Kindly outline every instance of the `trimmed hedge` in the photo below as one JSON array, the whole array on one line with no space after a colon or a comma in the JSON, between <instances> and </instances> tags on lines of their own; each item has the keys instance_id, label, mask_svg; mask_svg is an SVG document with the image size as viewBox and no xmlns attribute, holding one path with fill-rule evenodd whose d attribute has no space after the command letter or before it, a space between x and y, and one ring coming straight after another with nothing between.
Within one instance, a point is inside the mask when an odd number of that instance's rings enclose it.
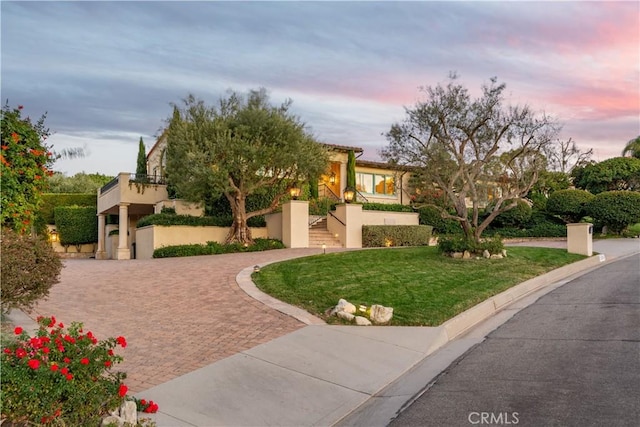
<instances>
[{"instance_id":1,"label":"trimmed hedge","mask_svg":"<svg viewBox=\"0 0 640 427\"><path fill-rule=\"evenodd\" d=\"M172 226L176 225L199 226L209 226L228 227L232 225L233 221L232 217L209 216L201 217L186 215L178 215L171 213L162 213L158 214L154 214L143 217L137 222L136 229L150 225ZM247 222L250 227L262 227L266 226L266 220L261 216L250 218Z\"/></svg>"},{"instance_id":2,"label":"trimmed hedge","mask_svg":"<svg viewBox=\"0 0 640 427\"><path fill-rule=\"evenodd\" d=\"M412 207L408 205L398 204L372 203L362 203L362 210L379 211L406 212L416 212Z\"/></svg>"},{"instance_id":3,"label":"trimmed hedge","mask_svg":"<svg viewBox=\"0 0 640 427\"><path fill-rule=\"evenodd\" d=\"M267 239L255 238L254 244L246 247L242 244L236 243L225 245L220 244L216 242L207 242L207 244L199 244L179 245L162 247L154 250L153 258L182 257L187 256L210 255L229 253L262 251L274 249L281 249L286 248L281 241L273 239Z\"/></svg>"},{"instance_id":4,"label":"trimmed hedge","mask_svg":"<svg viewBox=\"0 0 640 427\"><path fill-rule=\"evenodd\" d=\"M550 213L560 216L568 223L578 223L586 214L585 206L596 196L585 190L568 189L554 192L549 197L546 204L546 210Z\"/></svg>"},{"instance_id":5,"label":"trimmed hedge","mask_svg":"<svg viewBox=\"0 0 640 427\"><path fill-rule=\"evenodd\" d=\"M433 227L433 232L437 234L462 234L463 230L459 222L455 220L442 218L440 209L433 205L427 205L422 207L418 210L419 216L419 223L422 225L428 225Z\"/></svg>"},{"instance_id":6,"label":"trimmed hedge","mask_svg":"<svg viewBox=\"0 0 640 427\"><path fill-rule=\"evenodd\" d=\"M93 206L59 206L54 209L55 222L57 230L59 234L60 242L63 246L74 245L80 245L90 243L94 243L98 241L97 209Z\"/></svg>"},{"instance_id":7,"label":"trimmed hedge","mask_svg":"<svg viewBox=\"0 0 640 427\"><path fill-rule=\"evenodd\" d=\"M586 206L587 213L594 218L595 222L606 226L615 233L619 234L630 225L640 222L640 193L632 191L610 191L600 193L590 202Z\"/></svg>"},{"instance_id":8,"label":"trimmed hedge","mask_svg":"<svg viewBox=\"0 0 640 427\"><path fill-rule=\"evenodd\" d=\"M42 195L43 202L39 211L39 215L44 224L55 224L54 209L59 206L97 206L97 194L58 193L47 193Z\"/></svg>"},{"instance_id":9,"label":"trimmed hedge","mask_svg":"<svg viewBox=\"0 0 640 427\"><path fill-rule=\"evenodd\" d=\"M516 207L501 213L492 221L492 224L503 227L519 227L524 225L531 217L532 213L532 209L529 204L522 200L518 200ZM503 205L508 205L512 201L505 201Z\"/></svg>"},{"instance_id":10,"label":"trimmed hedge","mask_svg":"<svg viewBox=\"0 0 640 427\"><path fill-rule=\"evenodd\" d=\"M362 247L406 246L423 246L428 245L432 234L433 227L425 225L377 225L373 226L362 226Z\"/></svg>"}]
</instances>

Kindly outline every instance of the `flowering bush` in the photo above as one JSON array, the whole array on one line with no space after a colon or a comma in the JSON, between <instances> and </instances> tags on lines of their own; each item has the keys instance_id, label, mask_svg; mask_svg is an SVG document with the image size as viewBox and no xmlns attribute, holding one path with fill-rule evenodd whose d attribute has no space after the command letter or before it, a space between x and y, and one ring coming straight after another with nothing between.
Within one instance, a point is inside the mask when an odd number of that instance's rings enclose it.
<instances>
[{"instance_id":1,"label":"flowering bush","mask_svg":"<svg viewBox=\"0 0 640 427\"><path fill-rule=\"evenodd\" d=\"M0 356L2 371L0 395L2 406L2 417L12 422L31 425L55 423L59 425L99 425L102 416L121 405L129 389L121 382L127 374L111 371L114 366L122 361L122 357L113 352L117 346L126 347L125 337L109 338L100 342L90 331L84 332L81 323L73 322L67 330L62 323L56 323L55 317L41 318L37 319L40 327L33 338L20 327L15 328L16 340L4 347Z\"/></svg>"},{"instance_id":2,"label":"flowering bush","mask_svg":"<svg viewBox=\"0 0 640 427\"><path fill-rule=\"evenodd\" d=\"M4 226L8 226L22 233L28 231L33 223L38 209L41 204L41 194L46 187L46 181L45 177L53 174L51 168L56 157L51 151L51 147L44 143L50 133L44 124L45 116L41 117L34 125L29 118L21 118L22 106L13 109L6 105L0 111L1 133L0 172L2 179L2 193L0 197L0 223Z\"/></svg>"},{"instance_id":3,"label":"flowering bush","mask_svg":"<svg viewBox=\"0 0 640 427\"><path fill-rule=\"evenodd\" d=\"M157 412L159 408L157 404L151 400L148 401L144 399L138 399L134 397L133 400L136 404L137 409L139 412L148 413L155 413Z\"/></svg>"}]
</instances>

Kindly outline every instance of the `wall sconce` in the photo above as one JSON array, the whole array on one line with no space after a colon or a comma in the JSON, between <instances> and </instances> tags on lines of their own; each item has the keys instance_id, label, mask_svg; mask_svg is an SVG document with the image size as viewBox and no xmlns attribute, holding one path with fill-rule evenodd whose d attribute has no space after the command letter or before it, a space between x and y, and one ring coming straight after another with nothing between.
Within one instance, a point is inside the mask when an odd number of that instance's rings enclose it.
<instances>
[{"instance_id":1,"label":"wall sconce","mask_svg":"<svg viewBox=\"0 0 640 427\"><path fill-rule=\"evenodd\" d=\"M330 176L329 177L329 182L332 186L333 185L336 183L336 176L335 172L332 171Z\"/></svg>"},{"instance_id":2,"label":"wall sconce","mask_svg":"<svg viewBox=\"0 0 640 427\"><path fill-rule=\"evenodd\" d=\"M50 234L50 241L53 242L59 242L59 235L57 231L55 230L51 230L49 234Z\"/></svg>"},{"instance_id":3,"label":"wall sconce","mask_svg":"<svg viewBox=\"0 0 640 427\"><path fill-rule=\"evenodd\" d=\"M351 203L354 199L355 195L355 191L353 188L349 187L346 187L343 193L344 199L346 203Z\"/></svg>"},{"instance_id":4,"label":"wall sconce","mask_svg":"<svg viewBox=\"0 0 640 427\"><path fill-rule=\"evenodd\" d=\"M295 187L291 187L289 191L290 193L290 195L293 200L297 200L300 195L301 191L301 189L297 186L293 186Z\"/></svg>"}]
</instances>

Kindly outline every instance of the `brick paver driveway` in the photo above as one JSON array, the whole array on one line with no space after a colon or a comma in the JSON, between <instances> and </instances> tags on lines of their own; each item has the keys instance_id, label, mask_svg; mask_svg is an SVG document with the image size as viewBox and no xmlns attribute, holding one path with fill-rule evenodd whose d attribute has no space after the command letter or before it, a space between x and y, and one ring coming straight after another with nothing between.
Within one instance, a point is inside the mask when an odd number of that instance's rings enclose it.
<instances>
[{"instance_id":1,"label":"brick paver driveway","mask_svg":"<svg viewBox=\"0 0 640 427\"><path fill-rule=\"evenodd\" d=\"M126 360L117 366L128 373L126 383L132 391L139 392L216 361L301 328L303 324L250 298L236 284L235 277L243 268L262 263L318 253L319 249L284 249L264 252L147 260L116 261L80 260L67 260L61 276L61 282L52 288L48 301L40 302L30 317L55 315L62 322L80 321L100 339L122 335L126 337L129 346L118 351Z\"/></svg>"}]
</instances>

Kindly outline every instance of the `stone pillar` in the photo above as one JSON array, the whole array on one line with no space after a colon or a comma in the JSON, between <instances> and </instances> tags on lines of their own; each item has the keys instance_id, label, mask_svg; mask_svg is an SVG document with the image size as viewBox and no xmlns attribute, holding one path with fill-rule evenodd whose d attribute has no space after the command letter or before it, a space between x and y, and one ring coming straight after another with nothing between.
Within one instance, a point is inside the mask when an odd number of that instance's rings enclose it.
<instances>
[{"instance_id":1,"label":"stone pillar","mask_svg":"<svg viewBox=\"0 0 640 427\"><path fill-rule=\"evenodd\" d=\"M567 224L567 251L570 253L574 253L588 256L592 256L593 252L592 240L593 228L593 224L589 223L575 223L571 224Z\"/></svg>"},{"instance_id":2,"label":"stone pillar","mask_svg":"<svg viewBox=\"0 0 640 427\"><path fill-rule=\"evenodd\" d=\"M103 260L108 258L105 249L105 214L98 214L98 246L97 250L95 254L95 259Z\"/></svg>"},{"instance_id":3,"label":"stone pillar","mask_svg":"<svg viewBox=\"0 0 640 427\"><path fill-rule=\"evenodd\" d=\"M119 203L119 233L118 246L116 255L116 259L121 260L127 260L131 258L130 250L128 244L128 236L129 222L128 209L129 203Z\"/></svg>"},{"instance_id":4,"label":"stone pillar","mask_svg":"<svg viewBox=\"0 0 640 427\"><path fill-rule=\"evenodd\" d=\"M307 201L292 200L282 205L282 240L285 246L289 248L309 248L309 226L308 215L309 209Z\"/></svg>"},{"instance_id":5,"label":"stone pillar","mask_svg":"<svg viewBox=\"0 0 640 427\"><path fill-rule=\"evenodd\" d=\"M362 204L341 204L336 206L336 216L342 220L345 224L344 231L344 235L340 237L345 248L362 248L362 227L363 223L362 214Z\"/></svg>"}]
</instances>

